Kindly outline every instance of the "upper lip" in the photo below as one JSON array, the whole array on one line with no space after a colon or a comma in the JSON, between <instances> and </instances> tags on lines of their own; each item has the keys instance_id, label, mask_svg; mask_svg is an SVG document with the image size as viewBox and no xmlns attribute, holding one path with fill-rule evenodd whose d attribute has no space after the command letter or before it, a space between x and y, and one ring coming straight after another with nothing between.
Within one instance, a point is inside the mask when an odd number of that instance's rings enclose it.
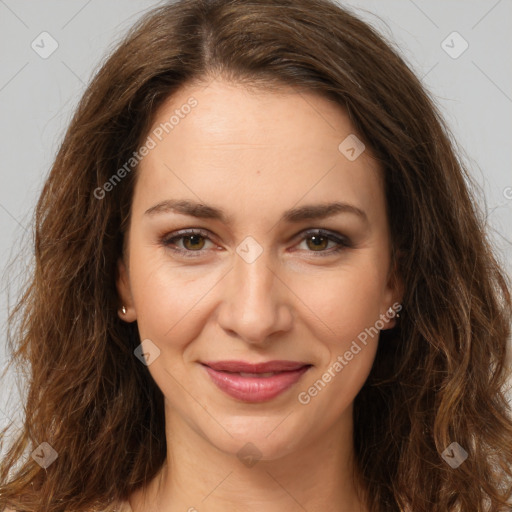
<instances>
[{"instance_id":1,"label":"upper lip","mask_svg":"<svg viewBox=\"0 0 512 512\"><path fill-rule=\"evenodd\" d=\"M283 360L276 360L259 363L252 363L240 361L225 360L227 361L211 361L203 362L201 363L217 371L239 372L250 373L261 373L287 371L291 371L299 369L305 366L310 366L310 364L302 362Z\"/></svg>"}]
</instances>

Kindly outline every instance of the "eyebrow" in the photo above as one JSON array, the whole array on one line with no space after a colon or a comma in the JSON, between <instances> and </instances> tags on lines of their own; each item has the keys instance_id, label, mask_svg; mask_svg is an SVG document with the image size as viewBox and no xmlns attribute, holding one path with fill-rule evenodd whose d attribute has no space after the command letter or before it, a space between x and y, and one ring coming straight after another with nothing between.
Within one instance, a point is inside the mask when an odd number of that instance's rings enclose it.
<instances>
[{"instance_id":1,"label":"eyebrow","mask_svg":"<svg viewBox=\"0 0 512 512\"><path fill-rule=\"evenodd\" d=\"M332 202L324 204L308 205L287 210L282 214L281 221L292 223L298 223L305 220L322 219L343 213L347 213L355 215L368 224L368 218L365 212L356 206L342 202ZM153 216L157 214L173 212L198 218L218 220L226 224L230 224L233 218L228 215L221 209L204 204L186 200L164 200L146 210L145 215Z\"/></svg>"}]
</instances>

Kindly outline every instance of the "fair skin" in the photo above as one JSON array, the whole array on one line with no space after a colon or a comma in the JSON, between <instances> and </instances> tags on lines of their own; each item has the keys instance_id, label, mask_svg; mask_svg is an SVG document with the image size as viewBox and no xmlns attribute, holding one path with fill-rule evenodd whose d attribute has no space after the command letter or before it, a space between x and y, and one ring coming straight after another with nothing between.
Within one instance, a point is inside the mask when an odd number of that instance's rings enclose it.
<instances>
[{"instance_id":1,"label":"fair skin","mask_svg":"<svg viewBox=\"0 0 512 512\"><path fill-rule=\"evenodd\" d=\"M140 162L134 194L125 256L119 261L118 292L127 312L119 315L127 322L137 321L141 340L150 339L161 352L147 368L165 397L167 462L154 480L129 496L133 512L199 512L366 511L356 493L352 470L353 401L370 373L379 337L372 338L306 405L298 400L299 393L306 391L346 352L364 329L374 325L402 297L391 276L390 239L381 171L366 149L355 161L348 160L337 147L350 134L357 134L342 107L318 95L285 89L281 92L253 91L217 78L207 85L187 85L158 110L152 129L165 122L192 96L199 102ZM299 381L277 397L260 403L247 403L227 395L213 384L199 361L240 360L252 362L289 359L313 365ZM159 202L178 199L201 203L224 210L227 219L198 218L170 210L144 213ZM334 202L343 202L364 212L364 216L348 209L322 219L280 220L285 210ZM181 256L160 240L181 230L197 228L206 231L209 238L177 239L173 247L189 252ZM334 254L337 243L324 237L314 245L314 235L303 233L316 227L349 239L351 245ZM249 235L263 252L249 264L236 250ZM250 441L262 457L251 467L241 462L236 453ZM396 320L387 318L384 329L391 328Z\"/></svg>"}]
</instances>

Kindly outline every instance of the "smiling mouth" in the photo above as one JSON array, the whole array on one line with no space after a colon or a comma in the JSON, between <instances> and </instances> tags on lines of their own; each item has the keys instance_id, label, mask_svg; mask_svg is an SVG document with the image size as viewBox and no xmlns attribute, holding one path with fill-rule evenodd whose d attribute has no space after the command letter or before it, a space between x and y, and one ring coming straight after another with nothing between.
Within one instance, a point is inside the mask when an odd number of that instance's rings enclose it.
<instances>
[{"instance_id":1,"label":"smiling mouth","mask_svg":"<svg viewBox=\"0 0 512 512\"><path fill-rule=\"evenodd\" d=\"M233 373L252 373L256 374L269 373L276 373L286 371L293 371L301 368L305 366L312 366L308 363L288 360L275 360L257 363L252 363L243 361L227 360L222 361L208 361L200 363L215 370Z\"/></svg>"},{"instance_id":2,"label":"smiling mouth","mask_svg":"<svg viewBox=\"0 0 512 512\"><path fill-rule=\"evenodd\" d=\"M273 361L253 364L243 362L226 361L213 363L201 363L213 383L222 391L233 398L245 402L257 403L271 400L290 388L299 381L312 365L311 364L288 361Z\"/></svg>"}]
</instances>

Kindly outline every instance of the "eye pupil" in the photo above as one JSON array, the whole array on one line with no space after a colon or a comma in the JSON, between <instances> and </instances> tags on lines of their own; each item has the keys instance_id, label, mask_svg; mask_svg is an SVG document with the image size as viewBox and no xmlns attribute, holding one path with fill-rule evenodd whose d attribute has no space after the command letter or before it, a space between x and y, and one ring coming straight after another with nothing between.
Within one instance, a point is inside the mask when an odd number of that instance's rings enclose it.
<instances>
[{"instance_id":1,"label":"eye pupil","mask_svg":"<svg viewBox=\"0 0 512 512\"><path fill-rule=\"evenodd\" d=\"M318 248L316 249L321 248L321 249L325 248L325 242L328 242L327 238L323 236L313 235L308 238L308 241L313 241L313 246L311 247Z\"/></svg>"},{"instance_id":2,"label":"eye pupil","mask_svg":"<svg viewBox=\"0 0 512 512\"><path fill-rule=\"evenodd\" d=\"M184 245L187 249L194 249L192 248L201 249L204 245L204 238L202 235L194 234L195 235L190 235L183 237L183 241ZM187 242L192 241L190 240L194 240L196 242L192 242L192 247L187 247ZM196 244L198 240L198 239L202 239L202 244L198 244L200 245L199 248Z\"/></svg>"}]
</instances>

